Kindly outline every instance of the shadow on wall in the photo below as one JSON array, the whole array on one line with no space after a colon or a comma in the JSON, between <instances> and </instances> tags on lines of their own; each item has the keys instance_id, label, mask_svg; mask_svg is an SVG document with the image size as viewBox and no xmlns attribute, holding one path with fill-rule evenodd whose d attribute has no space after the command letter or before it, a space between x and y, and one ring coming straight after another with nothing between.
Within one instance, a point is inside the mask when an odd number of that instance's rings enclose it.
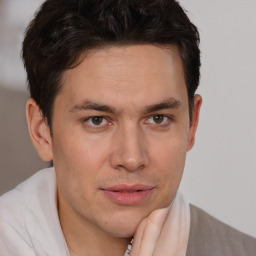
<instances>
[{"instance_id":1,"label":"shadow on wall","mask_svg":"<svg viewBox=\"0 0 256 256\"><path fill-rule=\"evenodd\" d=\"M49 163L42 161L37 154L30 140L27 128L25 113L25 107L26 101L29 97L27 93L23 91L10 90L0 85L0 195L13 188L21 182L39 170L49 166Z\"/></svg>"}]
</instances>

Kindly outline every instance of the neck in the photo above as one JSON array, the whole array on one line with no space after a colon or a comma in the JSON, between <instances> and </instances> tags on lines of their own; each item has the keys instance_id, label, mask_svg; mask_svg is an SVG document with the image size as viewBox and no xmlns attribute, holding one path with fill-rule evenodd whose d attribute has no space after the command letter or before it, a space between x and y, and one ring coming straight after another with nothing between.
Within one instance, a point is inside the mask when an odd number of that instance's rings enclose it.
<instances>
[{"instance_id":1,"label":"neck","mask_svg":"<svg viewBox=\"0 0 256 256\"><path fill-rule=\"evenodd\" d=\"M95 225L84 218L72 209L61 195L59 193L58 198L58 207L59 217L63 233L71 256L84 256L89 255L100 256L104 255L108 256L117 256L124 255L131 238L125 238L115 237L105 232Z\"/></svg>"}]
</instances>

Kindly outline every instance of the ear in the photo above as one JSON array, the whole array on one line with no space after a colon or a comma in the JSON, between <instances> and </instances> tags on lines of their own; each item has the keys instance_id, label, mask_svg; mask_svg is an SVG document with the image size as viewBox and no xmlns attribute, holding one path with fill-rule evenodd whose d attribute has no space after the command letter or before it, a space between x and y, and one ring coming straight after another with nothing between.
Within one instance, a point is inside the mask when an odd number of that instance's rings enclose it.
<instances>
[{"instance_id":1,"label":"ear","mask_svg":"<svg viewBox=\"0 0 256 256\"><path fill-rule=\"evenodd\" d=\"M52 151L52 139L49 127L46 118L44 117L43 116L42 112L37 104L34 99L31 98L27 100L26 107L26 116L28 127L30 137L33 144L38 153L42 160L47 161L51 161L53 156Z\"/></svg>"},{"instance_id":2,"label":"ear","mask_svg":"<svg viewBox=\"0 0 256 256\"><path fill-rule=\"evenodd\" d=\"M194 105L192 115L192 119L190 124L189 133L189 140L187 150L188 151L193 147L195 140L195 136L199 120L199 116L200 110L202 103L202 97L199 95L195 95L194 100Z\"/></svg>"}]
</instances>

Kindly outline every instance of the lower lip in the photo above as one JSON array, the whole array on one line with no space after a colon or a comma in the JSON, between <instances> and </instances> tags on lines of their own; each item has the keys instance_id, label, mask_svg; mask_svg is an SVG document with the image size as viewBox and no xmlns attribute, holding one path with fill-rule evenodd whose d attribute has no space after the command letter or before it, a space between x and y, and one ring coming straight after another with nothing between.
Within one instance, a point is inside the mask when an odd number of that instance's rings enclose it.
<instances>
[{"instance_id":1,"label":"lower lip","mask_svg":"<svg viewBox=\"0 0 256 256\"><path fill-rule=\"evenodd\" d=\"M122 205L135 205L140 203L147 198L152 191L152 189L147 189L149 190L143 190L129 193L127 192L120 192L116 191L102 190L107 197L112 201L117 204Z\"/></svg>"}]
</instances>

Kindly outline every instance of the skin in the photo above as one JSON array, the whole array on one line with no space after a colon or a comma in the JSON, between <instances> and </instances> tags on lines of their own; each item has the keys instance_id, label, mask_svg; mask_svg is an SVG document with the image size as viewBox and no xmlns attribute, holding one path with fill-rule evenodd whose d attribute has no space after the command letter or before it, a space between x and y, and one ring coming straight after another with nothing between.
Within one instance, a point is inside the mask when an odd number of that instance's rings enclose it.
<instances>
[{"instance_id":1,"label":"skin","mask_svg":"<svg viewBox=\"0 0 256 256\"><path fill-rule=\"evenodd\" d=\"M40 109L33 99L29 99L27 103L27 117L29 130L32 141L42 159L47 161L53 160L57 178L59 218L71 255L123 255L130 238L135 232L140 223L155 210L169 206L175 196L182 177L187 151L192 148L198 121L199 112L202 101L200 95L195 96L192 122L189 121L189 114L187 93L181 60L177 48L173 46L167 49L151 45L135 45L123 47L110 47L90 52L78 66L64 72L62 82L62 90L57 96L54 103L52 122L52 138L46 121L42 116ZM105 196L101 189L118 184L139 184L151 185L153 188L148 197L139 204L126 206L115 203ZM98 109L99 105L109 106L104 108ZM96 116L104 118L100 118L91 118ZM162 109L158 109L161 103Z\"/></svg>"}]
</instances>

